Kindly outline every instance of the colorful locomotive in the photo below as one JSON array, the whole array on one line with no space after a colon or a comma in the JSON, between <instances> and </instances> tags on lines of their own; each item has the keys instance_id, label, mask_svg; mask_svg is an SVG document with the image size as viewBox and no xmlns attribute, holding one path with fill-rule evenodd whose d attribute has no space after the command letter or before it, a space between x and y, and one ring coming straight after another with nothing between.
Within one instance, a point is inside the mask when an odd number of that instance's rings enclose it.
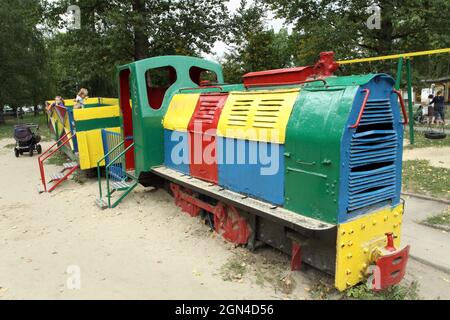
<instances>
[{"instance_id":1,"label":"colorful locomotive","mask_svg":"<svg viewBox=\"0 0 450 320\"><path fill-rule=\"evenodd\" d=\"M343 290L362 281L371 272L375 289L382 289L399 282L404 276L409 248L399 249L404 204L400 198L402 159L403 126L407 119L401 95L394 88L394 80L386 74L373 74L354 76L332 76L338 66L333 59L333 53L322 53L319 62L313 66L251 73L244 76L244 84L224 84L221 65L198 58L175 56L150 58L119 67L120 108L122 113L122 132L126 138L123 167L144 186L166 187L173 195L178 206L191 215L212 218L214 227L227 240L254 248L257 241L261 241L292 255L292 269L299 269L302 261L335 276L335 288ZM215 84L201 79L204 72L215 78ZM160 76L153 76L155 70L165 72L165 83Z\"/></svg>"},{"instance_id":2,"label":"colorful locomotive","mask_svg":"<svg viewBox=\"0 0 450 320\"><path fill-rule=\"evenodd\" d=\"M244 76L243 84L223 84L222 68L219 64L198 58L171 56L150 58L119 67L120 108L122 115L122 133L124 138L123 167L129 179L135 179L145 186L165 187L172 193L178 206L193 216L201 216L213 222L214 228L227 240L254 248L257 241L261 241L292 255L291 269L299 269L302 261L335 276L335 288L343 290L362 281L374 269L374 288L381 289L399 282L404 276L409 248L399 249L404 204L400 198L402 159L403 125L407 119L401 97L394 87L394 80L386 74L373 74L353 76L332 76L338 66L333 59L333 52L321 53L320 60L313 66L250 73ZM117 188L126 191L126 178Z\"/></svg>"}]
</instances>

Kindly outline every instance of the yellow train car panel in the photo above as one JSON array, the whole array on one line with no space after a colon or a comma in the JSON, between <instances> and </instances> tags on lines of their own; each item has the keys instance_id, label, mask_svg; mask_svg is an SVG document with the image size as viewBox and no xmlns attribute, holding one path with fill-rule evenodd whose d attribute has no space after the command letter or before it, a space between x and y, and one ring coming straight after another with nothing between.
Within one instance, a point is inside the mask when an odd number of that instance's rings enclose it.
<instances>
[{"instance_id":1,"label":"yellow train car panel","mask_svg":"<svg viewBox=\"0 0 450 320\"><path fill-rule=\"evenodd\" d=\"M113 106L107 106L95 108L87 108L75 109L73 110L74 118L75 122L79 121L95 119L106 118L116 117L120 117L120 110L117 104Z\"/></svg>"},{"instance_id":2,"label":"yellow train car panel","mask_svg":"<svg viewBox=\"0 0 450 320\"><path fill-rule=\"evenodd\" d=\"M92 168L97 166L97 161L104 156L103 144L102 142L101 129L96 129L94 130L86 131L77 133L77 138L79 154L79 161L81 169L87 169ZM121 131L119 126L115 128L108 128L109 131L117 132L120 133ZM104 166L104 163L100 164Z\"/></svg>"},{"instance_id":3,"label":"yellow train car panel","mask_svg":"<svg viewBox=\"0 0 450 320\"><path fill-rule=\"evenodd\" d=\"M178 94L173 97L170 103L167 111L165 116L163 120L163 125L165 129L177 131L187 131L187 128L197 104L200 94Z\"/></svg>"},{"instance_id":4,"label":"yellow train car panel","mask_svg":"<svg viewBox=\"0 0 450 320\"><path fill-rule=\"evenodd\" d=\"M374 263L374 256L378 248L383 248L386 244L387 239L385 233L393 231L395 247L399 248L400 244L401 227L403 215L403 203L393 208L387 207L379 211L346 223L338 225L335 285L337 288L342 291L362 281L366 276L367 269L369 265Z\"/></svg>"},{"instance_id":5,"label":"yellow train car panel","mask_svg":"<svg viewBox=\"0 0 450 320\"><path fill-rule=\"evenodd\" d=\"M72 130L76 135L75 139L69 142L71 150L68 155L76 159L77 155L81 169L89 169L97 166L97 160L104 156L103 141L102 143L101 129L106 129L120 133L120 111L117 98L89 98L85 100L85 108L73 109L74 102L73 99L65 99L66 108L61 107L57 108L48 108L50 124L55 132L55 140ZM54 101L47 101L47 105L51 105Z\"/></svg>"},{"instance_id":6,"label":"yellow train car panel","mask_svg":"<svg viewBox=\"0 0 450 320\"><path fill-rule=\"evenodd\" d=\"M285 142L286 127L294 104L299 92L299 88L291 90L263 91L251 92L231 92L226 102L219 121L217 132L219 136L257 141L273 142L281 144Z\"/></svg>"}]
</instances>

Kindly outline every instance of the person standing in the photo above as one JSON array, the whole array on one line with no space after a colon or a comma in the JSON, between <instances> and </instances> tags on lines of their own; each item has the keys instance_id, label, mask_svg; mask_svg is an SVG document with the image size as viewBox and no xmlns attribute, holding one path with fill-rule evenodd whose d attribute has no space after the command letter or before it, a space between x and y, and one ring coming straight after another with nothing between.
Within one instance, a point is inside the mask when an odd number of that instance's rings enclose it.
<instances>
[{"instance_id":1,"label":"person standing","mask_svg":"<svg viewBox=\"0 0 450 320\"><path fill-rule=\"evenodd\" d=\"M436 124L441 124L439 123L445 124L445 111L444 98L442 94L442 91L438 91L436 96L435 96L431 102L432 103L434 103L434 113L436 120Z\"/></svg>"}]
</instances>

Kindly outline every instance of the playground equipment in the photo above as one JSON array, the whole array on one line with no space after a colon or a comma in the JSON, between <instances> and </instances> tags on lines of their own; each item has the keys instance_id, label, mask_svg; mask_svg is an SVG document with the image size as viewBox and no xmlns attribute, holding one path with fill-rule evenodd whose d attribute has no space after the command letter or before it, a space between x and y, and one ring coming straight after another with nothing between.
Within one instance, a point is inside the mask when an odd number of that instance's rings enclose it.
<instances>
[{"instance_id":1,"label":"playground equipment","mask_svg":"<svg viewBox=\"0 0 450 320\"><path fill-rule=\"evenodd\" d=\"M403 65L404 59L406 59L406 71L407 83L408 105L408 110L409 118L413 120L413 108L412 85L412 69L411 60L415 57L450 53L450 48L444 48L442 49L414 52L398 54L384 56L364 58L347 60L337 61L341 65L371 62L385 60L398 60L397 67L396 89L399 90L401 84ZM410 144L414 144L414 121L410 121L409 126Z\"/></svg>"},{"instance_id":2,"label":"playground equipment","mask_svg":"<svg viewBox=\"0 0 450 320\"><path fill-rule=\"evenodd\" d=\"M100 197L97 202L103 208L116 206L137 184L164 188L173 195L176 205L193 217L200 216L228 241L254 248L259 240L291 255L291 269L299 270L303 262L335 276L335 287L342 291L363 281L373 267L380 272L375 275L374 289L379 290L399 282L404 276L410 246L399 248L404 204L400 197L403 136L403 126L409 122L401 94L394 86L396 81L386 74L374 74L337 77L332 74L338 67L331 52L321 54L319 61L313 66L250 73L244 76L243 84L224 84L221 65L203 59L177 56L156 57L138 61L119 67L119 99L122 118L122 140L109 150L98 162ZM99 168L104 160L107 164L106 192L103 187ZM204 73L215 75L216 83L207 82L201 78ZM123 192L117 198L115 192L119 190Z\"/></svg>"},{"instance_id":3,"label":"playground equipment","mask_svg":"<svg viewBox=\"0 0 450 320\"><path fill-rule=\"evenodd\" d=\"M120 112L117 99L107 98L88 98L83 109L73 109L74 101L67 101L65 106L55 105L51 107L54 101L48 101L47 115L49 120L49 127L56 141L51 147L44 151L38 159L42 183L43 187L43 191L48 192L52 191L78 169L85 170L97 167L97 160L103 156L104 152L101 129L106 128L116 132L120 132ZM44 162L51 157L56 155L60 149L64 153L73 161L64 164L63 169L59 172L51 174L49 180L45 173ZM48 183L53 184L48 187Z\"/></svg>"}]
</instances>

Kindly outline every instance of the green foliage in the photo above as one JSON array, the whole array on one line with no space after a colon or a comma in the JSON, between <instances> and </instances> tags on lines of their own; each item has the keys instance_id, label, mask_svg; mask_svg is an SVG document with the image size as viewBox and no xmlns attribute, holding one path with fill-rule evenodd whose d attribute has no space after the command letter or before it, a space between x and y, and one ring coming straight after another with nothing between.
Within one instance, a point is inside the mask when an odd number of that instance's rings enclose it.
<instances>
[{"instance_id":1,"label":"green foliage","mask_svg":"<svg viewBox=\"0 0 450 320\"><path fill-rule=\"evenodd\" d=\"M366 284L361 284L351 288L346 291L347 297L356 299L367 300L419 300L418 289L418 284L416 281L412 281L409 285L402 284L396 285L382 291L376 292L368 288Z\"/></svg>"},{"instance_id":2,"label":"green foliage","mask_svg":"<svg viewBox=\"0 0 450 320\"><path fill-rule=\"evenodd\" d=\"M433 167L429 165L429 161L425 160L409 160L403 162L403 190L430 195L432 196L450 199L450 169Z\"/></svg>"},{"instance_id":3,"label":"green foliage","mask_svg":"<svg viewBox=\"0 0 450 320\"><path fill-rule=\"evenodd\" d=\"M292 66L292 56L291 39L286 29L282 29L277 34L274 30L265 28L267 16L265 8L258 2L252 3L248 8L247 1L242 0L236 14L232 17L231 30L229 37L232 44L230 52L225 55L223 64L224 68L224 74L226 82L238 83L242 81L242 75L248 72L289 67Z\"/></svg>"},{"instance_id":4,"label":"green foliage","mask_svg":"<svg viewBox=\"0 0 450 320\"><path fill-rule=\"evenodd\" d=\"M48 159L46 162L49 164L57 166L61 166L69 160L66 155L66 154L61 151L59 151L57 152L49 158Z\"/></svg>"},{"instance_id":5,"label":"green foliage","mask_svg":"<svg viewBox=\"0 0 450 320\"><path fill-rule=\"evenodd\" d=\"M197 1L193 0L181 1L149 0L116 0L112 1L96 0L79 0L77 4L81 10L81 30L72 30L65 32L54 32L59 28L65 28L67 23L60 17L72 2L67 0L51 1L45 0L45 24L52 36L48 42L51 58L53 93L69 97L74 96L80 87L88 88L91 96L117 96L115 66L151 56L168 55L191 55L196 56L210 51L215 41L223 38L228 20L227 10L223 1L217 0Z\"/></svg>"},{"instance_id":6,"label":"green foliage","mask_svg":"<svg viewBox=\"0 0 450 320\"><path fill-rule=\"evenodd\" d=\"M0 77L2 81L0 93L0 111L3 111L3 106L8 105L15 109L27 105L32 105L36 106L48 93L47 79L46 75L47 69L47 57L42 33L37 26L40 20L41 13L42 9L38 1L30 0L8 1L10 0L0 0L0 45Z\"/></svg>"},{"instance_id":7,"label":"green foliage","mask_svg":"<svg viewBox=\"0 0 450 320\"><path fill-rule=\"evenodd\" d=\"M13 134L14 126L18 124L25 123L33 123L39 125L39 134L45 137L49 135L49 131L46 120L46 115L41 114L37 116L31 115L27 115L19 121L16 119L9 119L5 120L4 124L0 125L0 139L9 138L13 138Z\"/></svg>"},{"instance_id":8,"label":"green foliage","mask_svg":"<svg viewBox=\"0 0 450 320\"><path fill-rule=\"evenodd\" d=\"M444 27L448 22L448 13L450 9L450 2L445 0L351 0L347 1L337 0L304 0L300 1L280 0L262 0L275 12L277 17L285 19L294 25L294 31L292 36L295 47L292 52L295 56L295 65L307 65L313 63L321 51L334 51L338 59L342 60L354 58L375 56L431 49L450 47L449 29ZM414 84L420 85L419 79L445 76L449 72L448 54L414 59L413 78ZM344 74L349 74L375 72L384 72L395 74L395 61L380 61L382 62L349 65L343 67ZM377 4L381 9L381 28L370 30L365 23L371 14L367 9L373 4Z\"/></svg>"}]
</instances>

